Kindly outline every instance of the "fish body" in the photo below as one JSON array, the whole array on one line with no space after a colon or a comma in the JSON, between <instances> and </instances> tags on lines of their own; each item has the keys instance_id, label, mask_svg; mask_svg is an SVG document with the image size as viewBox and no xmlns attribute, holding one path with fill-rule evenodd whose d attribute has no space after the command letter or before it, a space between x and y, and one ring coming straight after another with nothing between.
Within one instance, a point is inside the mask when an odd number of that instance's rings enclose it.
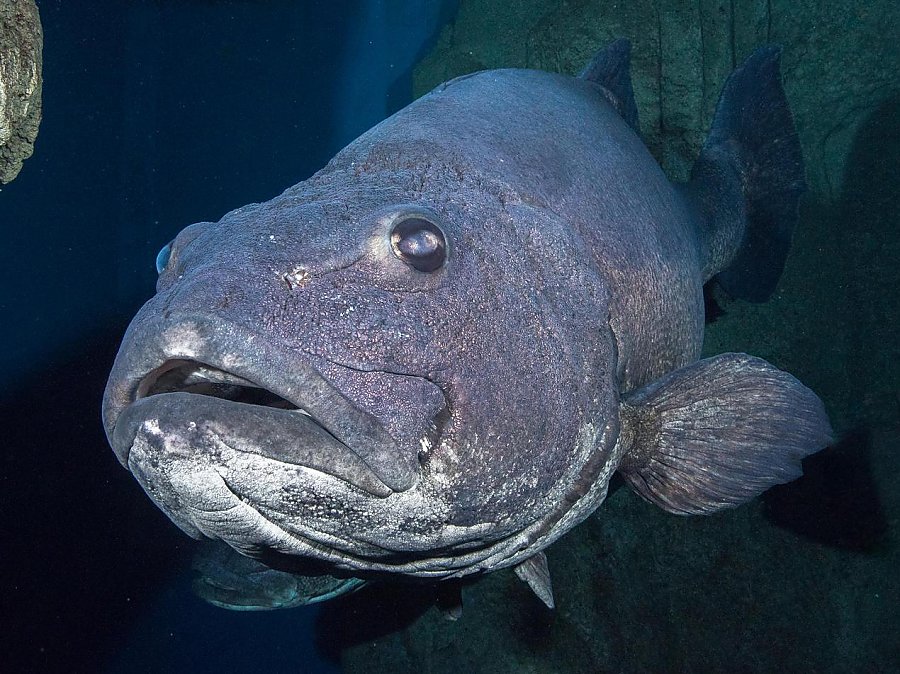
<instances>
[{"instance_id":1,"label":"fish body","mask_svg":"<svg viewBox=\"0 0 900 674\"><path fill-rule=\"evenodd\" d=\"M362 135L315 175L270 201L237 209L216 222L191 225L160 253L158 294L139 311L125 336L104 397L104 422L115 453L162 510L189 535L223 540L240 553L303 572L452 578L513 566L549 605L553 603L542 550L597 509L616 470L645 498L676 514L703 513L733 506L800 474L800 459L828 444L831 431L820 400L793 377L754 357L731 353L698 362L703 338L703 284L714 278L735 296L758 300L770 293L780 273L804 184L800 149L778 76L778 49L759 49L726 83L709 138L686 185L671 184L640 140L628 69L629 44L622 40L599 52L578 78L530 70L485 71L451 80Z\"/></svg>"}]
</instances>

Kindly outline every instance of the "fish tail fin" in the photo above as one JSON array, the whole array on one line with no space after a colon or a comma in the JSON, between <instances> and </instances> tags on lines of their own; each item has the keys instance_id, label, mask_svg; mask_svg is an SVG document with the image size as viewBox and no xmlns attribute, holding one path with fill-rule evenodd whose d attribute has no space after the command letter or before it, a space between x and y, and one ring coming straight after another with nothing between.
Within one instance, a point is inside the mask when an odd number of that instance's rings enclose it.
<instances>
[{"instance_id":1,"label":"fish tail fin","mask_svg":"<svg viewBox=\"0 0 900 674\"><path fill-rule=\"evenodd\" d=\"M720 96L709 135L694 167L687 188L688 196L699 212L705 247L704 281L714 277L728 294L734 297L756 302L764 301L773 293L782 272L798 217L799 199L806 188L802 152L788 102L780 80L780 46L765 46L758 49L728 77Z\"/></svg>"}]
</instances>

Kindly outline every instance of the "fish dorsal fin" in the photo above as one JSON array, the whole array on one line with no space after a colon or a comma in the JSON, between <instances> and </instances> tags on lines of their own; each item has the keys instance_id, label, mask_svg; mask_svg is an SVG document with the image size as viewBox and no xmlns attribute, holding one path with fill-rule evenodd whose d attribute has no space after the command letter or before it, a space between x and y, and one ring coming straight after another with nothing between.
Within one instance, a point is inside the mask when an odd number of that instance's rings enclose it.
<instances>
[{"instance_id":1,"label":"fish dorsal fin","mask_svg":"<svg viewBox=\"0 0 900 674\"><path fill-rule=\"evenodd\" d=\"M639 122L630 73L630 64L631 44L629 40L621 38L597 52L577 77L600 86L604 94L626 122L637 132L639 131Z\"/></svg>"},{"instance_id":2,"label":"fish dorsal fin","mask_svg":"<svg viewBox=\"0 0 900 674\"><path fill-rule=\"evenodd\" d=\"M543 552L539 552L521 563L514 568L515 573L522 581L526 582L531 589L546 606L552 610L555 606L552 590L552 585L546 557Z\"/></svg>"}]
</instances>

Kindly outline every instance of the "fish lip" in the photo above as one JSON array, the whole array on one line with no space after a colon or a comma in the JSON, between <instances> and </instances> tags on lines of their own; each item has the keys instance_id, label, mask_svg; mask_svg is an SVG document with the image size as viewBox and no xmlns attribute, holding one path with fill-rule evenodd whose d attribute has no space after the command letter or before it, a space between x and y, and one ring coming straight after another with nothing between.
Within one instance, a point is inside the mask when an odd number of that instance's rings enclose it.
<instances>
[{"instance_id":1,"label":"fish lip","mask_svg":"<svg viewBox=\"0 0 900 674\"><path fill-rule=\"evenodd\" d=\"M189 457L215 457L223 448L247 456L313 470L338 478L376 497L385 498L394 492L377 477L353 449L340 442L310 416L300 411L234 401L230 399L182 391L172 391L144 396L127 407L117 422L114 432L114 446L130 450L142 435L143 442L152 444L155 448L156 460L165 461Z\"/></svg>"},{"instance_id":2,"label":"fish lip","mask_svg":"<svg viewBox=\"0 0 900 674\"><path fill-rule=\"evenodd\" d=\"M362 410L332 385L300 354L266 341L263 336L239 325L200 315L160 316L144 316L146 305L129 326L113 366L103 399L102 417L108 440L121 463L128 469L129 454L139 428L127 413L132 406L164 394L147 395L156 380L176 363L189 362L210 368L238 381L242 380L278 396L304 412L348 451L363 462L371 474L368 491L383 497L389 493L406 491L415 485L419 477L417 453L405 452L373 416ZM123 418L132 427L126 432L118 427ZM258 363L265 363L266 373L261 372ZM223 404L231 401L219 399Z\"/></svg>"}]
</instances>

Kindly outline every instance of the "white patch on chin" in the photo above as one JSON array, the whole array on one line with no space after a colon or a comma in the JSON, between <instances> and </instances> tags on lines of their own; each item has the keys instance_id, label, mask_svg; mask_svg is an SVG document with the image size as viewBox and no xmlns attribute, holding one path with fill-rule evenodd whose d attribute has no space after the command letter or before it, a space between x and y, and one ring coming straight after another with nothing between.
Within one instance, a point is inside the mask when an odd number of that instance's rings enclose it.
<instances>
[{"instance_id":1,"label":"white patch on chin","mask_svg":"<svg viewBox=\"0 0 900 674\"><path fill-rule=\"evenodd\" d=\"M162 437L163 433L160 427L158 419L147 419L142 422L141 432L154 437Z\"/></svg>"}]
</instances>

